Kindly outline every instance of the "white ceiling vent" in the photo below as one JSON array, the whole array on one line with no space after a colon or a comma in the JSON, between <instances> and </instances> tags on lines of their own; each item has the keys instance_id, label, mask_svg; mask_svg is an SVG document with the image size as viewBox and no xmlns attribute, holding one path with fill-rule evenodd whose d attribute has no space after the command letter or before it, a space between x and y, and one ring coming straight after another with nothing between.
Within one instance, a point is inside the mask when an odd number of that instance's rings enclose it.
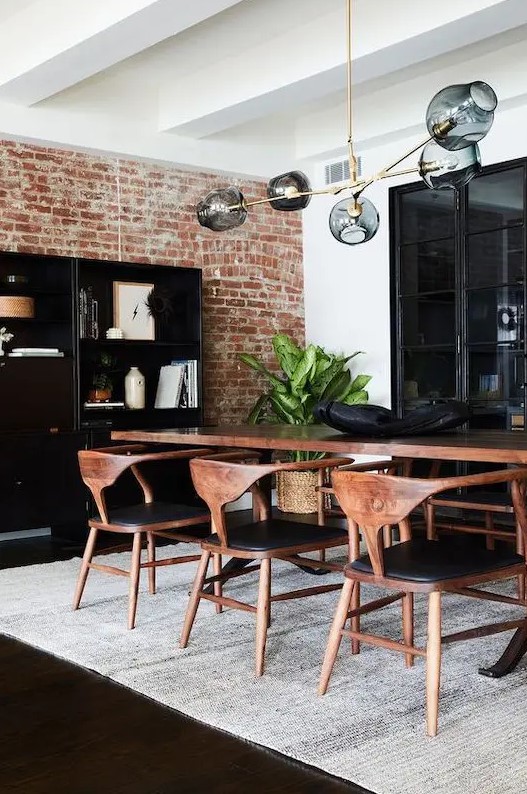
<instances>
[{"instance_id":1,"label":"white ceiling vent","mask_svg":"<svg viewBox=\"0 0 527 794\"><path fill-rule=\"evenodd\" d=\"M325 176L325 184L328 185L348 181L350 177L349 161L347 158L326 164L324 168ZM357 174L359 178L362 174L361 157L357 156Z\"/></svg>"}]
</instances>

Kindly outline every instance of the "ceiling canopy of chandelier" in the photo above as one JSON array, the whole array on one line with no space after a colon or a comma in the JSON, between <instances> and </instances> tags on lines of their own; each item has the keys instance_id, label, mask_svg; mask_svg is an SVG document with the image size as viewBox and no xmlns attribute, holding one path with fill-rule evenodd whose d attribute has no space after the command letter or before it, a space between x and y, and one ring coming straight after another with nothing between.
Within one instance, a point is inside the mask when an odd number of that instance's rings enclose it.
<instances>
[{"instance_id":1,"label":"ceiling canopy of chandelier","mask_svg":"<svg viewBox=\"0 0 527 794\"><path fill-rule=\"evenodd\" d=\"M452 85L441 90L430 101L426 113L427 138L369 178L358 179L352 127L352 0L346 0L347 22L347 100L349 180L336 186L313 190L305 174L296 170L274 177L268 181L266 198L248 202L237 187L232 186L212 191L197 206L198 221L202 226L218 232L241 226L245 221L250 207L268 202L276 211L296 211L306 208L313 195L349 193L348 197L338 201L332 209L329 218L330 231L337 241L350 245L356 245L371 240L379 226L379 214L373 203L362 195L364 190L377 180L418 172L427 186L433 189L456 189L468 183L482 169L478 143L488 132L492 125L497 101L496 94L489 85L481 81ZM417 167L395 170L404 160L422 148Z\"/></svg>"}]
</instances>

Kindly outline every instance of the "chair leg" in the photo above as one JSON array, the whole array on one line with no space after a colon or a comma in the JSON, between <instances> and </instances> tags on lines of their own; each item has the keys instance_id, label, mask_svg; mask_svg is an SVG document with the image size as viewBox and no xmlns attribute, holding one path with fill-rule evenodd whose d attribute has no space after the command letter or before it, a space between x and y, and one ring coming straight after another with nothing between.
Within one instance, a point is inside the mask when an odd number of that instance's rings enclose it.
<instances>
[{"instance_id":1,"label":"chair leg","mask_svg":"<svg viewBox=\"0 0 527 794\"><path fill-rule=\"evenodd\" d=\"M91 527L82 560L81 567L78 577L73 602L73 609L75 610L79 608L80 601L85 587L86 581L89 571L89 564L91 561L93 556L96 540L98 533L98 529Z\"/></svg>"},{"instance_id":2,"label":"chair leg","mask_svg":"<svg viewBox=\"0 0 527 794\"><path fill-rule=\"evenodd\" d=\"M156 556L155 541L155 537L152 532L147 532L147 556L148 562L155 562ZM156 570L154 566L148 569L148 578L149 594L156 594Z\"/></svg>"},{"instance_id":3,"label":"chair leg","mask_svg":"<svg viewBox=\"0 0 527 794\"><path fill-rule=\"evenodd\" d=\"M390 525L385 525L383 528L383 544L386 549L392 546L392 529Z\"/></svg>"},{"instance_id":4,"label":"chair leg","mask_svg":"<svg viewBox=\"0 0 527 794\"><path fill-rule=\"evenodd\" d=\"M207 551L203 551L191 592L184 623L180 640L180 647L186 649L190 634L199 604L201 598L200 594L205 580L209 563L211 552Z\"/></svg>"},{"instance_id":5,"label":"chair leg","mask_svg":"<svg viewBox=\"0 0 527 794\"><path fill-rule=\"evenodd\" d=\"M135 624L137 605L140 572L142 543L142 536L141 532L135 532L133 539L131 567L129 574L130 579L129 588L128 629L135 629Z\"/></svg>"},{"instance_id":6,"label":"chair leg","mask_svg":"<svg viewBox=\"0 0 527 794\"><path fill-rule=\"evenodd\" d=\"M255 673L256 677L262 676L264 671L265 650L268 624L269 620L271 562L271 558L261 560L259 583L256 623L256 658Z\"/></svg>"},{"instance_id":7,"label":"chair leg","mask_svg":"<svg viewBox=\"0 0 527 794\"><path fill-rule=\"evenodd\" d=\"M341 632L345 624L355 583L354 581L346 577L343 586L329 635L322 667L318 690L318 695L323 695L326 693L336 657L339 649L342 637Z\"/></svg>"},{"instance_id":8,"label":"chair leg","mask_svg":"<svg viewBox=\"0 0 527 794\"><path fill-rule=\"evenodd\" d=\"M408 592L403 596L402 603L402 610L403 638L405 645L409 645L413 646L414 640L414 600L412 592ZM414 655L408 652L405 656L405 667L411 667L414 665Z\"/></svg>"},{"instance_id":9,"label":"chair leg","mask_svg":"<svg viewBox=\"0 0 527 794\"><path fill-rule=\"evenodd\" d=\"M358 524L350 519L349 524L349 535L350 539L349 548L349 558L350 562L356 560L360 555L360 529ZM360 584L356 581L356 586L353 591L350 605L353 610L360 606ZM358 639L352 637L351 644L352 655L360 653L360 643ZM351 619L351 629L354 631L360 631L360 617L357 616Z\"/></svg>"},{"instance_id":10,"label":"chair leg","mask_svg":"<svg viewBox=\"0 0 527 794\"><path fill-rule=\"evenodd\" d=\"M426 713L427 735L433 736L437 734L441 657L441 591L429 593L428 628L426 655Z\"/></svg>"},{"instance_id":11,"label":"chair leg","mask_svg":"<svg viewBox=\"0 0 527 794\"><path fill-rule=\"evenodd\" d=\"M516 525L516 549L518 554L525 556L525 551L523 541L523 536L521 528L518 522ZM526 595L526 577L523 573L518 576L518 598L524 602Z\"/></svg>"},{"instance_id":12,"label":"chair leg","mask_svg":"<svg viewBox=\"0 0 527 794\"><path fill-rule=\"evenodd\" d=\"M361 587L359 582L356 581L350 601L350 606L351 610L360 608L360 603ZM360 632L360 623L361 619L358 614L350 619L350 627L352 631ZM356 638L352 638L351 643L351 651L353 655L360 654L360 641Z\"/></svg>"},{"instance_id":13,"label":"chair leg","mask_svg":"<svg viewBox=\"0 0 527 794\"><path fill-rule=\"evenodd\" d=\"M222 554L213 554L213 570L215 576L220 575L222 571ZM215 596L221 597L223 589L221 581L215 581L213 587L213 591ZM218 603L215 606L216 613L218 614L222 613L223 609L222 604Z\"/></svg>"}]
</instances>

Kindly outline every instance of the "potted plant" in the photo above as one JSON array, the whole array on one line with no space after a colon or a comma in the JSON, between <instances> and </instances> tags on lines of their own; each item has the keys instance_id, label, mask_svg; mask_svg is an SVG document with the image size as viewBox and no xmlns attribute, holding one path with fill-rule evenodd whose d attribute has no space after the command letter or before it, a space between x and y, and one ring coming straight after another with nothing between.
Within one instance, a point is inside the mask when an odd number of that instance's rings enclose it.
<instances>
[{"instance_id":1,"label":"potted plant","mask_svg":"<svg viewBox=\"0 0 527 794\"><path fill-rule=\"evenodd\" d=\"M259 397L248 417L249 423L256 424L265 422L307 425L317 423L312 411L317 403L324 400L334 400L350 404L367 403L369 398L366 387L372 377L364 374L352 375L347 363L362 351L358 351L348 356L331 353L316 345L311 344L303 348L297 345L292 338L285 334L276 334L272 340L273 348L281 373L275 374L253 356L246 353L240 354L241 361L265 377L269 384L268 390ZM277 487L279 508L292 512L315 512L317 472L280 472ZM305 502L287 498L296 488L290 484L295 480L304 482L309 495ZM323 457L323 453L292 450L289 454L290 460L298 462ZM290 509L298 501L299 506L307 509Z\"/></svg>"},{"instance_id":2,"label":"potted plant","mask_svg":"<svg viewBox=\"0 0 527 794\"><path fill-rule=\"evenodd\" d=\"M87 399L94 402L103 402L111 399L113 391L113 376L116 372L115 368L116 358L106 351L101 351L98 355L94 363L92 386Z\"/></svg>"}]
</instances>

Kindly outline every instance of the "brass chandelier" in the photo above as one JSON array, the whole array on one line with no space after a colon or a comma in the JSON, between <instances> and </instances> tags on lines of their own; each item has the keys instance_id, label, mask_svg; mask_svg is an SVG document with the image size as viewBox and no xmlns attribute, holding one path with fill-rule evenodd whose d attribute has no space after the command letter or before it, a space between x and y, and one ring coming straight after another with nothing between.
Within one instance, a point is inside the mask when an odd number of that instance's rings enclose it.
<instances>
[{"instance_id":1,"label":"brass chandelier","mask_svg":"<svg viewBox=\"0 0 527 794\"><path fill-rule=\"evenodd\" d=\"M349 196L337 202L330 212L329 225L332 234L341 243L355 245L371 240L379 226L379 214L373 203L361 194L373 183L382 179L418 172L427 186L433 189L456 189L468 183L482 169L478 143L488 132L492 125L497 101L496 94L489 85L481 81L452 85L441 90L431 99L426 112L426 122L428 137L369 178L359 180L353 139L352 110L352 0L346 0L347 30L347 104L349 180L336 186L313 190L305 173L295 170L272 178L267 184L267 197L248 202L237 187L232 186L212 191L197 206L197 217L201 226L220 232L240 226L247 220L248 208L268 202L276 211L294 211L306 208L313 195L349 193ZM395 170L401 163L422 148L417 166L401 170Z\"/></svg>"}]
</instances>

